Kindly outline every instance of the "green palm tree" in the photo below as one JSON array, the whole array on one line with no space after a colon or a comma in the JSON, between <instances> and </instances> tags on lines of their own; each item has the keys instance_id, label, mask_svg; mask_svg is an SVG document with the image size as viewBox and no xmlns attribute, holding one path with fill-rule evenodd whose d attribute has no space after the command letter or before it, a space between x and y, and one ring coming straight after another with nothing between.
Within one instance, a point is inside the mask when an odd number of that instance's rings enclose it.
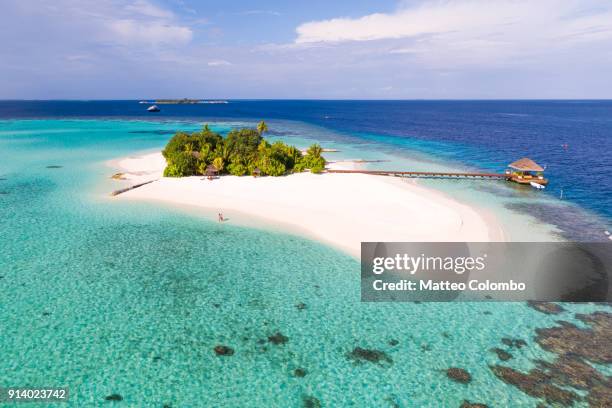
<instances>
[{"instance_id":1,"label":"green palm tree","mask_svg":"<svg viewBox=\"0 0 612 408\"><path fill-rule=\"evenodd\" d=\"M215 154L217 157L221 157L224 161L225 162L229 162L231 152L228 146L223 143L222 143L218 145L217 146L215 150Z\"/></svg>"},{"instance_id":2,"label":"green palm tree","mask_svg":"<svg viewBox=\"0 0 612 408\"><path fill-rule=\"evenodd\" d=\"M212 163L219 172L222 172L224 169L224 162L223 158L219 157L216 157L213 161L213 163Z\"/></svg>"},{"instance_id":3,"label":"green palm tree","mask_svg":"<svg viewBox=\"0 0 612 408\"><path fill-rule=\"evenodd\" d=\"M294 146L288 146L287 149L287 154L290 158L294 164L297 163L298 159L302 156L301 152Z\"/></svg>"},{"instance_id":4,"label":"green palm tree","mask_svg":"<svg viewBox=\"0 0 612 408\"><path fill-rule=\"evenodd\" d=\"M268 129L267 124L263 120L259 122L257 126L257 130L261 137L263 134L268 131Z\"/></svg>"},{"instance_id":5,"label":"green palm tree","mask_svg":"<svg viewBox=\"0 0 612 408\"><path fill-rule=\"evenodd\" d=\"M207 161L211 152L211 147L210 145L206 143L201 147L200 154L200 159L203 161Z\"/></svg>"},{"instance_id":6,"label":"green palm tree","mask_svg":"<svg viewBox=\"0 0 612 408\"><path fill-rule=\"evenodd\" d=\"M185 144L184 149L186 153L191 154L193 153L194 149L194 144L190 142L189 142Z\"/></svg>"},{"instance_id":7,"label":"green palm tree","mask_svg":"<svg viewBox=\"0 0 612 408\"><path fill-rule=\"evenodd\" d=\"M207 166L206 162L202 161L198 164L198 165L197 169L199 174L204 175L206 174L206 170Z\"/></svg>"},{"instance_id":8,"label":"green palm tree","mask_svg":"<svg viewBox=\"0 0 612 408\"><path fill-rule=\"evenodd\" d=\"M261 154L265 154L266 152L270 147L269 143L267 141L263 140L262 140L259 145L257 151Z\"/></svg>"},{"instance_id":9,"label":"green palm tree","mask_svg":"<svg viewBox=\"0 0 612 408\"><path fill-rule=\"evenodd\" d=\"M318 144L314 144L310 146L307 151L307 154L315 158L320 158L323 151L322 147Z\"/></svg>"}]
</instances>

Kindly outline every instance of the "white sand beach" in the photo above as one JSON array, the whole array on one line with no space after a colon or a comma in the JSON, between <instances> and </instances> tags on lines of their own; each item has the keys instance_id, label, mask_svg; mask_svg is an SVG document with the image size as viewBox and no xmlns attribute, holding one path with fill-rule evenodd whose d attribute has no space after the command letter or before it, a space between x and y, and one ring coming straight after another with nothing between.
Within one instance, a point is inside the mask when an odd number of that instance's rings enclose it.
<instances>
[{"instance_id":1,"label":"white sand beach","mask_svg":"<svg viewBox=\"0 0 612 408\"><path fill-rule=\"evenodd\" d=\"M264 225L298 234L327 243L354 256L359 256L361 241L504 241L501 225L490 214L459 202L443 194L409 181L390 177L359 174L318 174L303 173L280 177L246 177L224 176L211 181L199 176L180 178L162 178L165 161L160 152L112 161L110 165L124 174L125 180L118 188L154 179L159 180L112 198L119 200L155 200L173 204L197 207L205 214L215 219L220 211L232 223L251 226ZM330 165L336 168L351 168L357 164L349 162L338 162Z\"/></svg>"}]
</instances>

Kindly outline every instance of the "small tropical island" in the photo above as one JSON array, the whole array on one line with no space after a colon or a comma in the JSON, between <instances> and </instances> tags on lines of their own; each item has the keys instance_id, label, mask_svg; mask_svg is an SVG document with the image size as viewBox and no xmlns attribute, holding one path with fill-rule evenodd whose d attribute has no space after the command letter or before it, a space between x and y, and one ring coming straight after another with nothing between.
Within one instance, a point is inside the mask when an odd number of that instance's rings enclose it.
<instances>
[{"instance_id":1,"label":"small tropical island","mask_svg":"<svg viewBox=\"0 0 612 408\"><path fill-rule=\"evenodd\" d=\"M281 141L270 142L263 137L269 128L262 120L253 128L233 129L223 136L206 125L196 133L177 132L162 150L118 159L109 163L114 168L115 180L127 186L112 196L125 200L155 201L193 208L214 220L229 218L232 224L278 229L327 243L357 258L361 249L361 242L374 241L504 241L503 231L497 220L478 209L456 201L445 195L398 177L382 177L361 172L365 161L354 158L327 162L323 156L326 151L316 142L305 151Z\"/></svg>"},{"instance_id":2,"label":"small tropical island","mask_svg":"<svg viewBox=\"0 0 612 408\"><path fill-rule=\"evenodd\" d=\"M276 177L308 170L313 173L320 173L325 169L326 161L321 155L323 150L319 144L313 144L304 154L297 148L280 141L271 143L264 139L263 134L268 130L266 122L262 121L257 125L257 129L245 128L231 130L225 138L213 131L206 125L199 131L191 133L177 132L170 140L162 152L167 164L163 173L164 177L184 177L197 175L214 176L221 174L229 174L235 176L242 176L247 175L260 176L267 175Z\"/></svg>"}]
</instances>

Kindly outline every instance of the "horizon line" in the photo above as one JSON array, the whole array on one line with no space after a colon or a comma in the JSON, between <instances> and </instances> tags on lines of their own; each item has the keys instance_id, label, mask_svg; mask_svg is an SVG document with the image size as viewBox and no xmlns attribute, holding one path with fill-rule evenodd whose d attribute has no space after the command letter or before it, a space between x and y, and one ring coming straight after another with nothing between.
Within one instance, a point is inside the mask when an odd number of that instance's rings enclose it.
<instances>
[{"instance_id":1,"label":"horizon line","mask_svg":"<svg viewBox=\"0 0 612 408\"><path fill-rule=\"evenodd\" d=\"M117 99L109 98L94 99L88 98L77 98L59 99L43 98L39 99L25 98L12 98L6 99L0 98L0 102L50 102L55 101L78 102L102 102L123 101L128 102L135 101L178 100L187 99L207 101L258 101L365 101L395 102L428 101L612 101L612 97L608 98L411 98L391 98L387 99L373 98L186 98L182 97L176 98L133 98L127 99L121 98Z\"/></svg>"}]
</instances>

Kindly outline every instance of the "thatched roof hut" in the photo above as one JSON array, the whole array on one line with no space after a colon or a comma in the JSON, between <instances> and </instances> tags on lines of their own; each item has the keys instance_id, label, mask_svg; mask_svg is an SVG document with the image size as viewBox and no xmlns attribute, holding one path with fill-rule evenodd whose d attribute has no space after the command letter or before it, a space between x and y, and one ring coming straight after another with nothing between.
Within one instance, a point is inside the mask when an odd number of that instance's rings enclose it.
<instances>
[{"instance_id":1,"label":"thatched roof hut","mask_svg":"<svg viewBox=\"0 0 612 408\"><path fill-rule=\"evenodd\" d=\"M206 168L206 176L212 177L213 176L217 176L219 171L218 170L213 164L209 164Z\"/></svg>"},{"instance_id":2,"label":"thatched roof hut","mask_svg":"<svg viewBox=\"0 0 612 408\"><path fill-rule=\"evenodd\" d=\"M196 151L192 151L194 152L191 152L192 156L198 160L201 158L201 153Z\"/></svg>"},{"instance_id":3,"label":"thatched roof hut","mask_svg":"<svg viewBox=\"0 0 612 408\"><path fill-rule=\"evenodd\" d=\"M255 167L252 173L253 177L257 177L261 175L261 170L257 167Z\"/></svg>"},{"instance_id":4,"label":"thatched roof hut","mask_svg":"<svg viewBox=\"0 0 612 408\"><path fill-rule=\"evenodd\" d=\"M508 167L520 171L524 171L541 172L545 170L543 168L532 160L528 158L523 158L510 164Z\"/></svg>"}]
</instances>

